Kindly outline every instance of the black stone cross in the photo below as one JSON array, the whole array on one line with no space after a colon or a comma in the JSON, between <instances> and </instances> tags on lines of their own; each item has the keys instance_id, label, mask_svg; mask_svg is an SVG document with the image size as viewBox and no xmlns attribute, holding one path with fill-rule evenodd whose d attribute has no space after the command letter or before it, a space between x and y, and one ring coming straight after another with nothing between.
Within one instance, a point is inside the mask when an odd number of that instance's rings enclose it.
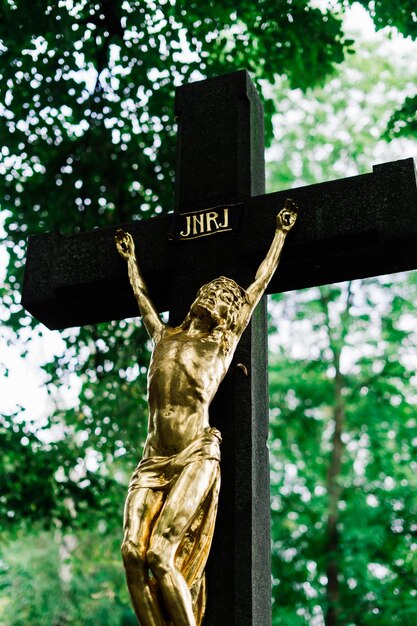
<instances>
[{"instance_id":1,"label":"black stone cross","mask_svg":"<svg viewBox=\"0 0 417 626\"><path fill-rule=\"evenodd\" d=\"M158 310L170 310L172 324L181 322L200 285L220 275L228 275L247 288L274 235L275 217L289 195L299 206L298 222L287 241L282 262L269 287L269 293L403 270L417 268L417 192L413 159L376 166L371 174L264 195L264 168L263 119L261 104L247 73L242 71L182 87L177 92L176 111L179 121L175 213L204 215L205 209L242 203L238 227L187 241L171 241L172 215L121 225L135 237L138 260ZM268 423L266 306L263 299L241 341L228 374L211 406L211 424L222 430L222 485L214 541L207 566L208 602L204 626L267 626L271 623L270 584L269 478L266 442ZM114 245L115 228L105 228L66 237L54 233L29 238L22 303L33 315L52 329L136 316L138 309L127 280L125 263L119 258ZM227 225L224 213L217 223ZM202 222L200 216L195 223L195 233ZM231 206L230 213L240 210ZM213 231L216 224L212 213Z\"/></svg>"}]
</instances>

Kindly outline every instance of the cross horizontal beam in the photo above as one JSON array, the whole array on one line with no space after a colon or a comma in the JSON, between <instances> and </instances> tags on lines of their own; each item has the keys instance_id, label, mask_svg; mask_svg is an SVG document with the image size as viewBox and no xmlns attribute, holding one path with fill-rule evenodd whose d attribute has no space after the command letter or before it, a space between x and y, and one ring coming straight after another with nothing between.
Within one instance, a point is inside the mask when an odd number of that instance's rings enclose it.
<instances>
[{"instance_id":1,"label":"cross horizontal beam","mask_svg":"<svg viewBox=\"0 0 417 626\"><path fill-rule=\"evenodd\" d=\"M276 214L288 195L299 204L299 217L296 227L288 240L279 272L271 282L268 292L273 293L350 279L367 277L417 268L417 191L414 163L412 158L375 166L372 173L254 197L245 202L238 232L218 234L190 241L173 243L168 240L172 217L168 215L121 225L135 237L139 262L158 310L169 310L170 276L173 271L188 275L191 283L198 267L198 289L203 274L209 280L221 273L224 267L256 267L265 255L273 236ZM23 306L52 330L134 316L139 314L126 275L125 263L119 258L114 245L115 227L110 227L69 236L55 234L37 235L29 238L22 298ZM239 281L239 270L231 269L231 276ZM172 245L177 248L172 255Z\"/></svg>"}]
</instances>

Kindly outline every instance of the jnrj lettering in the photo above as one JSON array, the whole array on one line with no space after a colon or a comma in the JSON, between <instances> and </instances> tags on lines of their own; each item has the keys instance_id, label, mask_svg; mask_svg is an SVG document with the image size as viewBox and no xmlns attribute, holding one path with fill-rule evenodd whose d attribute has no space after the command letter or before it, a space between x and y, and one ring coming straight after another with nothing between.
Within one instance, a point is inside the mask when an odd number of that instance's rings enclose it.
<instances>
[{"instance_id":1,"label":"jnrj lettering","mask_svg":"<svg viewBox=\"0 0 417 626\"><path fill-rule=\"evenodd\" d=\"M206 212L201 212L192 214L184 215L185 221L185 228L179 232L180 239L185 239L199 237L217 232L230 230L229 221L229 207L222 207L216 210L210 210Z\"/></svg>"}]
</instances>

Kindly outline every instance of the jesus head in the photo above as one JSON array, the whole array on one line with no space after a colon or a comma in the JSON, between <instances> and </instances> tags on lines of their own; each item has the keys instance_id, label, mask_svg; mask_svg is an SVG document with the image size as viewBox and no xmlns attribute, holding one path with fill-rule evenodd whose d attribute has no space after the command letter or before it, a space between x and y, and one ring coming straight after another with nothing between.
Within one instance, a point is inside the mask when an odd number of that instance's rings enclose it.
<instances>
[{"instance_id":1,"label":"jesus head","mask_svg":"<svg viewBox=\"0 0 417 626\"><path fill-rule=\"evenodd\" d=\"M182 326L188 326L190 316L196 316L202 318L210 317L215 327L222 327L226 330L233 330L236 322L238 312L242 305L246 300L246 291L233 280L226 277L222 276L201 287L198 292L196 298L190 308L190 312Z\"/></svg>"}]
</instances>

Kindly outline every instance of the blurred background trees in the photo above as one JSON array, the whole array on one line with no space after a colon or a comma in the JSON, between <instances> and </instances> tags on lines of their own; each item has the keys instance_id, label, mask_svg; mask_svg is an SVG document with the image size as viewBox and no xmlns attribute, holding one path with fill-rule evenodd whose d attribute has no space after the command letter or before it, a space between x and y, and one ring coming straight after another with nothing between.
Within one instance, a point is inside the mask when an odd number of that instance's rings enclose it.
<instances>
[{"instance_id":1,"label":"blurred background trees","mask_svg":"<svg viewBox=\"0 0 417 626\"><path fill-rule=\"evenodd\" d=\"M412 2L324 2L280 0L230 2L62 1L52 3L5 0L0 7L0 191L7 269L1 289L1 341L26 359L38 342L56 342L56 336L32 320L18 305L27 234L58 230L65 233L147 217L172 209L175 148L174 88L182 83L247 67L263 94L266 117L269 191L370 171L372 163L414 155L417 63L415 59L416 15ZM271 449L274 623L290 626L416 624L415 572L416 568L416 469L415 280L412 275L323 287L274 298L271 307ZM43 359L43 379L49 395L42 411L17 406L6 410L0 419L0 504L2 532L0 623L7 625L133 625L118 552L125 485L140 453L146 427L145 379L148 351L141 323L136 319L61 332L59 347ZM358 26L371 18L381 34L367 38ZM2 373L7 377L9 364L3 358ZM399 49L399 33L408 38Z\"/></svg>"},{"instance_id":2,"label":"blurred background trees","mask_svg":"<svg viewBox=\"0 0 417 626\"><path fill-rule=\"evenodd\" d=\"M272 504L275 624L335 624L413 624L417 615L415 573L417 565L417 479L416 342L417 323L414 315L417 287L414 274L320 287L278 298L272 311L277 330L271 339L271 436Z\"/></svg>"}]
</instances>

